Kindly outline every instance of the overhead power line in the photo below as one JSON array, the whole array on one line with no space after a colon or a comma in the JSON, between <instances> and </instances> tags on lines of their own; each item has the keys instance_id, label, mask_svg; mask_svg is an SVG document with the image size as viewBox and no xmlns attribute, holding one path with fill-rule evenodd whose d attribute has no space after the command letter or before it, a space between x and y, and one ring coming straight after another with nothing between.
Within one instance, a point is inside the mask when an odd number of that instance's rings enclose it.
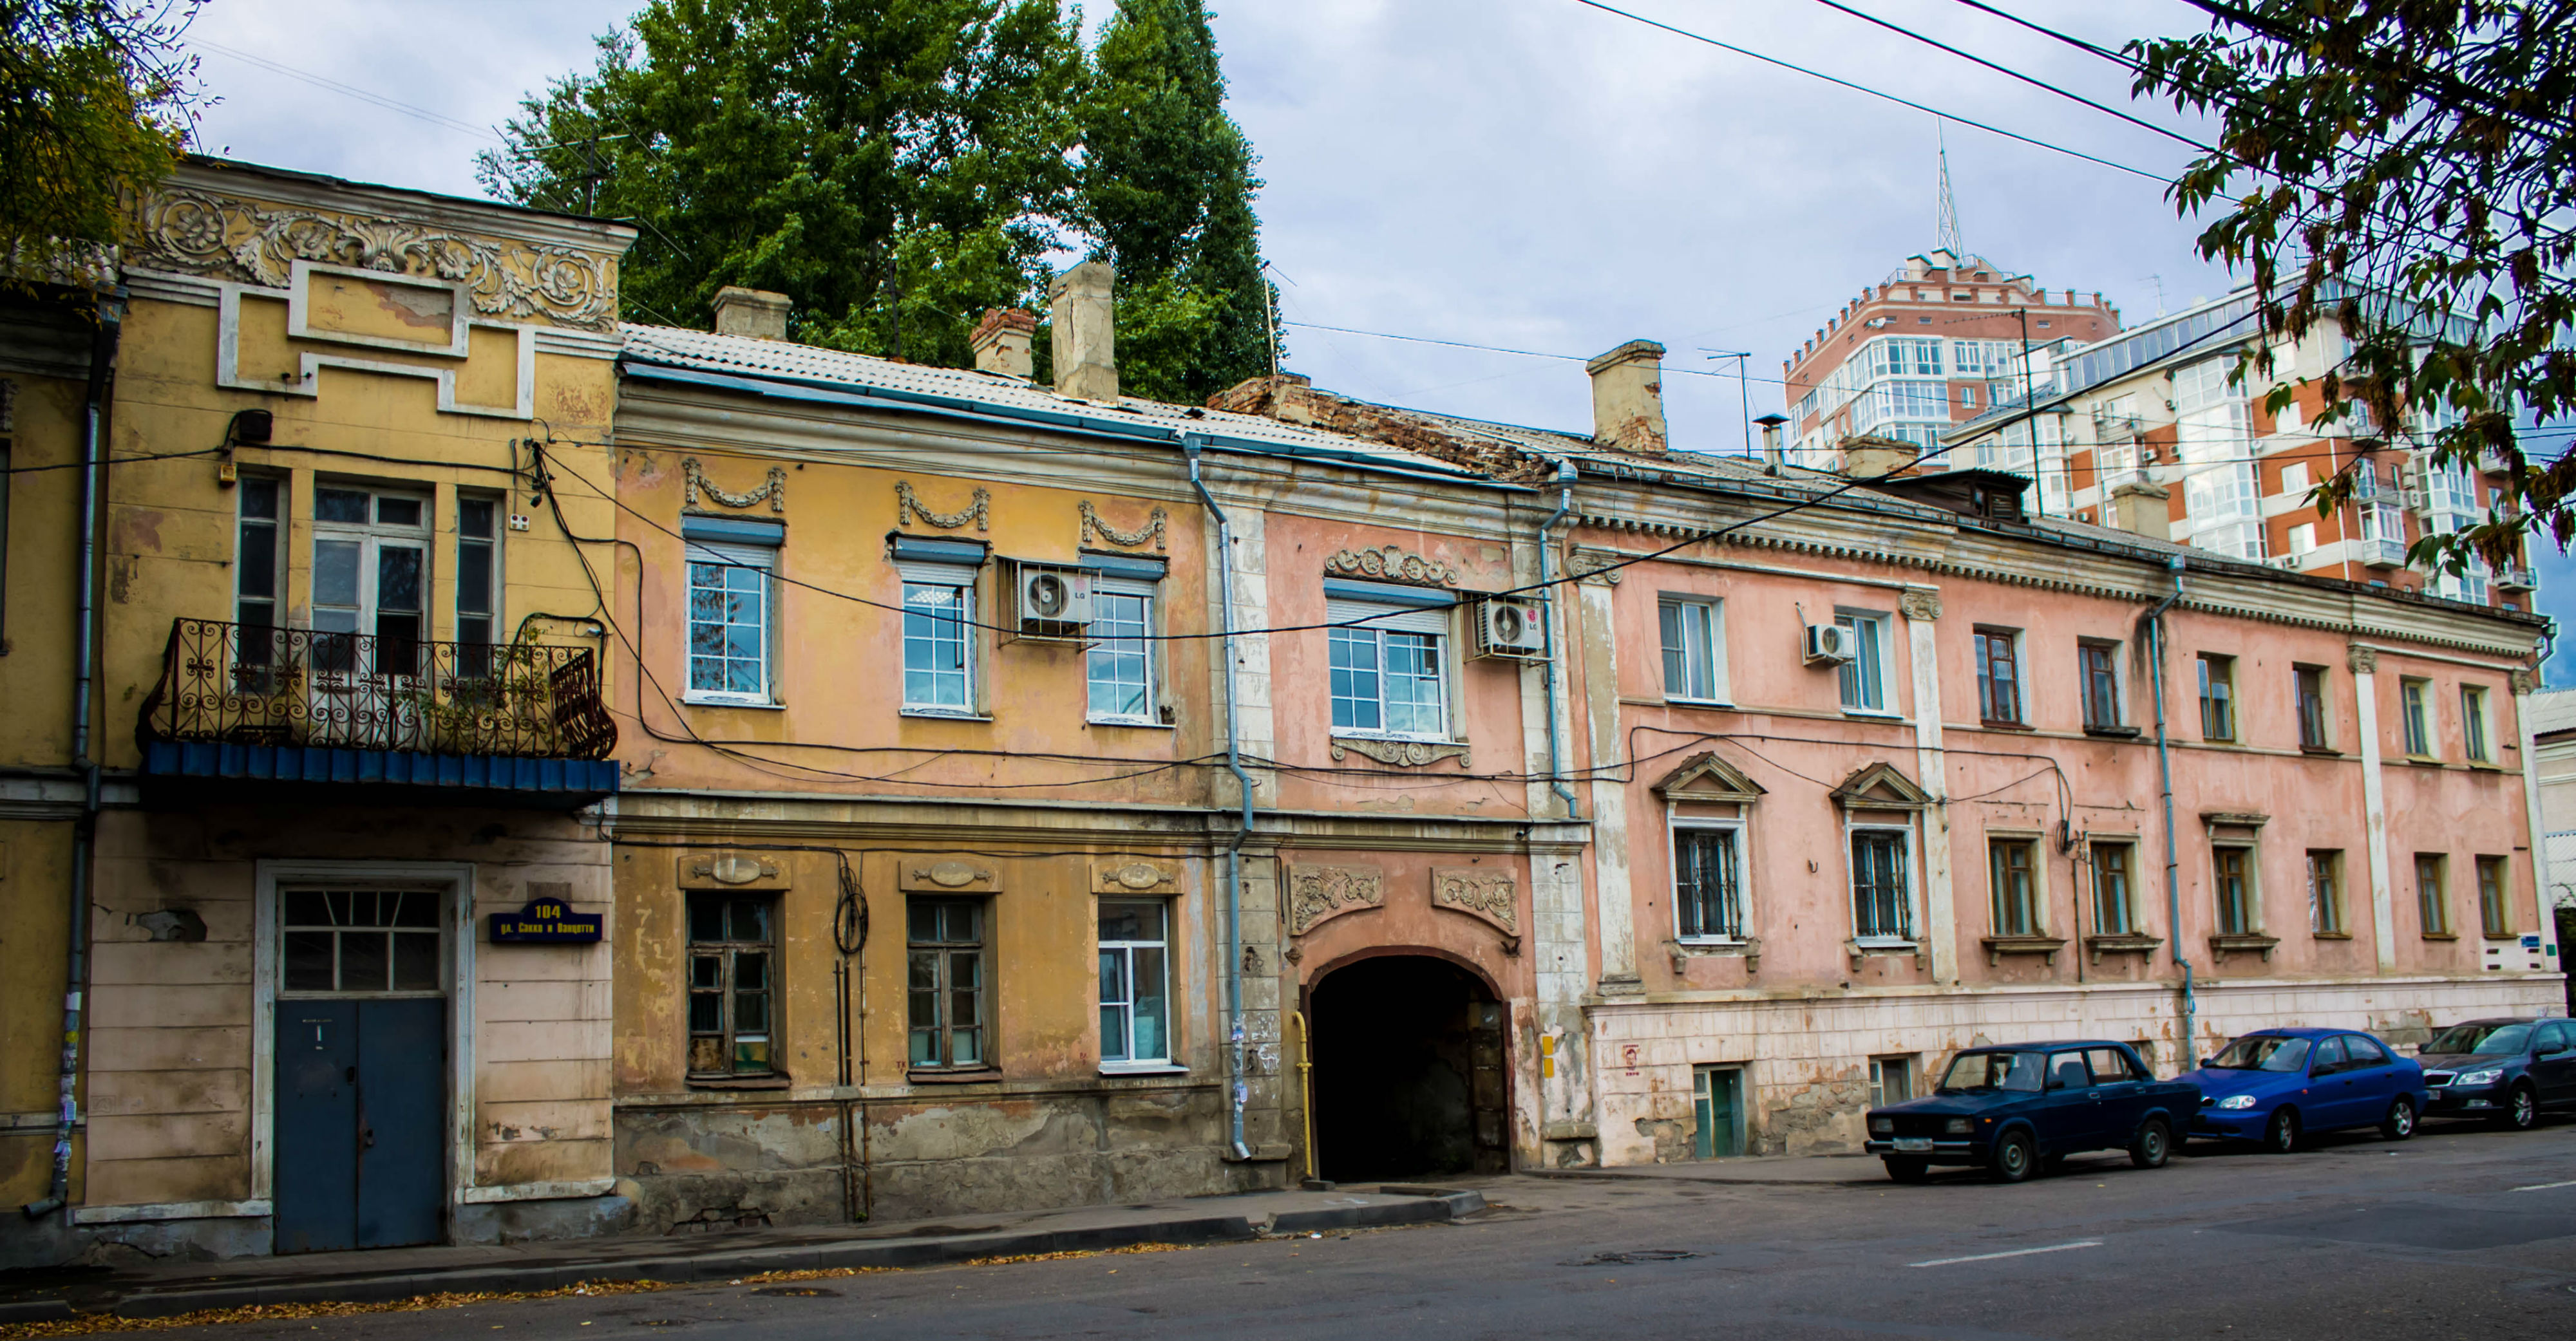
<instances>
[{"instance_id":1,"label":"overhead power line","mask_svg":"<svg viewBox=\"0 0 2576 1341\"><path fill-rule=\"evenodd\" d=\"M2029 145L2167 185L2171 177L2036 138L1909 99L1633 13L1598 0L1574 0L1579 4L1688 39L1798 73L1937 117L1941 117Z\"/></svg>"},{"instance_id":2,"label":"overhead power line","mask_svg":"<svg viewBox=\"0 0 2576 1341\"><path fill-rule=\"evenodd\" d=\"M500 135L487 127L479 126L430 110L199 37L188 38L190 45L391 111L459 132L506 143Z\"/></svg>"}]
</instances>

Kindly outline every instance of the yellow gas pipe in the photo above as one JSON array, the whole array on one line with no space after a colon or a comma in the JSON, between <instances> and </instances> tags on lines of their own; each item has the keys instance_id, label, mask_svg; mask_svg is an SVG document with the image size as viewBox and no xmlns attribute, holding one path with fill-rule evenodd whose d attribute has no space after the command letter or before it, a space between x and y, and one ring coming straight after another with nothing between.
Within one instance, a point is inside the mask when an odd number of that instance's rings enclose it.
<instances>
[{"instance_id":1,"label":"yellow gas pipe","mask_svg":"<svg viewBox=\"0 0 2576 1341\"><path fill-rule=\"evenodd\" d=\"M1302 1012L1292 1010L1289 1015L1299 1034L1299 1056L1298 1063L1304 1136L1306 1177L1310 1182L1317 1177L1312 1106L1311 1071L1311 1042L1309 1028Z\"/></svg>"}]
</instances>

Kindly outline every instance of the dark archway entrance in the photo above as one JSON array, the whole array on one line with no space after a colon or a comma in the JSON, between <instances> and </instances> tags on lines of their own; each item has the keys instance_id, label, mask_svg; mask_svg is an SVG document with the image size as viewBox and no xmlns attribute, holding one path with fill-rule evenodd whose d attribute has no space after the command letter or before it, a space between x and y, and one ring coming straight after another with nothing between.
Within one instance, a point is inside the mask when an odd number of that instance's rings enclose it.
<instances>
[{"instance_id":1,"label":"dark archway entrance","mask_svg":"<svg viewBox=\"0 0 2576 1341\"><path fill-rule=\"evenodd\" d=\"M1320 1174L1338 1182L1460 1173L1508 1171L1504 1042L1505 1009L1475 974L1427 955L1366 958L1329 972L1313 987L1315 1136Z\"/></svg>"}]
</instances>

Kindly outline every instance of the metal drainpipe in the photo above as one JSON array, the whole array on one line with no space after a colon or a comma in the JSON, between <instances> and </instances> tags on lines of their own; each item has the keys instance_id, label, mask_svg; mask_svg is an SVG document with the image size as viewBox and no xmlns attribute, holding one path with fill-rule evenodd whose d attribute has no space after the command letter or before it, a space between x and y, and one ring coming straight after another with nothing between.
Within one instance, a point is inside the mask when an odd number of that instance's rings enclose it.
<instances>
[{"instance_id":1,"label":"metal drainpipe","mask_svg":"<svg viewBox=\"0 0 2576 1341\"><path fill-rule=\"evenodd\" d=\"M1241 806L1238 830L1227 846L1226 943L1226 976L1230 1050L1229 1140L1236 1159L1247 1160L1252 1156L1245 1138L1245 1112L1248 1096L1246 1073L1246 1037L1242 1006L1242 953L1240 920L1241 848L1252 830L1254 785L1241 764L1236 682L1238 662L1231 585L1231 520L1204 485L1200 471L1201 439L1185 434L1183 441L1191 484L1210 513L1216 518L1223 639L1227 766L1237 782Z\"/></svg>"},{"instance_id":2,"label":"metal drainpipe","mask_svg":"<svg viewBox=\"0 0 2576 1341\"><path fill-rule=\"evenodd\" d=\"M1558 600L1553 568L1552 530L1571 510L1571 489L1577 474L1571 461L1560 461L1557 477L1561 492L1559 504L1538 529L1540 576L1544 601L1541 611L1547 656L1543 664L1543 688L1547 725L1551 790L1563 801L1568 820L1580 819L1576 795L1564 778L1557 699L1558 692L1557 659L1559 654L1554 632L1554 608Z\"/></svg>"},{"instance_id":3,"label":"metal drainpipe","mask_svg":"<svg viewBox=\"0 0 2576 1341\"><path fill-rule=\"evenodd\" d=\"M78 1088L82 1038L91 857L100 802L100 770L91 750L90 725L93 684L97 510L104 491L104 451L100 442L106 394L121 325L122 289L98 303L81 438L80 543L76 581L75 688L73 711L73 758L82 775L82 810L74 828L67 935L63 1038L58 1080L58 1125L47 1196L22 1208L28 1220L41 1218L67 1205L73 1130L79 1121Z\"/></svg>"},{"instance_id":4,"label":"metal drainpipe","mask_svg":"<svg viewBox=\"0 0 2576 1341\"><path fill-rule=\"evenodd\" d=\"M2168 900L2168 929L2172 959L2182 970L2181 1004L2180 1071L2187 1072L2196 1068L2196 1011L2192 962L2185 953L2179 914L2178 856L2165 702L2166 642L2161 617L2184 595L2185 558L2176 554L2168 563L2175 589L2140 618L2152 641L2155 723L2161 786Z\"/></svg>"}]
</instances>

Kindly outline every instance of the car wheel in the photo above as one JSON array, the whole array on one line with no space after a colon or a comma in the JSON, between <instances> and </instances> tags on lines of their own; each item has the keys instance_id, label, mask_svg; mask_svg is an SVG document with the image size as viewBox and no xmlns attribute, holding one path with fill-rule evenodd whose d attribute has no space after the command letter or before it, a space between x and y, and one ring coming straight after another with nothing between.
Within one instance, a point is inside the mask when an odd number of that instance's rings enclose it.
<instances>
[{"instance_id":1,"label":"car wheel","mask_svg":"<svg viewBox=\"0 0 2576 1341\"><path fill-rule=\"evenodd\" d=\"M2496 1118L2497 1125L2509 1130L2528 1131L2537 1125L2539 1116L2536 1095L2527 1084L2518 1083L2511 1089L2505 1105Z\"/></svg>"},{"instance_id":2,"label":"car wheel","mask_svg":"<svg viewBox=\"0 0 2576 1341\"><path fill-rule=\"evenodd\" d=\"M1917 1183L1925 1181L1928 1176L1928 1161L1918 1158L1885 1156L1883 1162L1891 1179L1903 1183Z\"/></svg>"},{"instance_id":3,"label":"car wheel","mask_svg":"<svg viewBox=\"0 0 2576 1341\"><path fill-rule=\"evenodd\" d=\"M2270 1153L2283 1154L2293 1153L2299 1148L2300 1130L2296 1112L2286 1106L2274 1112L2266 1126L2263 1141L2264 1149Z\"/></svg>"},{"instance_id":4,"label":"car wheel","mask_svg":"<svg viewBox=\"0 0 2576 1341\"><path fill-rule=\"evenodd\" d=\"M2143 1169L2152 1169L2164 1167L2170 1158L2171 1140L2168 1125L2163 1118L2151 1118L2141 1126L2129 1148L2129 1154L2134 1166Z\"/></svg>"},{"instance_id":5,"label":"car wheel","mask_svg":"<svg viewBox=\"0 0 2576 1341\"><path fill-rule=\"evenodd\" d=\"M2028 1131L2016 1130L1999 1139L1990 1160L1990 1172L1998 1182L2016 1183L2028 1180L2039 1162L2034 1141Z\"/></svg>"},{"instance_id":6,"label":"car wheel","mask_svg":"<svg viewBox=\"0 0 2576 1341\"><path fill-rule=\"evenodd\" d=\"M2393 1100L2387 1113L2379 1127L2380 1134L2388 1141L2401 1141L2410 1138L2416 1129L2417 1117L2413 1100L2409 1096L2400 1095Z\"/></svg>"}]
</instances>

